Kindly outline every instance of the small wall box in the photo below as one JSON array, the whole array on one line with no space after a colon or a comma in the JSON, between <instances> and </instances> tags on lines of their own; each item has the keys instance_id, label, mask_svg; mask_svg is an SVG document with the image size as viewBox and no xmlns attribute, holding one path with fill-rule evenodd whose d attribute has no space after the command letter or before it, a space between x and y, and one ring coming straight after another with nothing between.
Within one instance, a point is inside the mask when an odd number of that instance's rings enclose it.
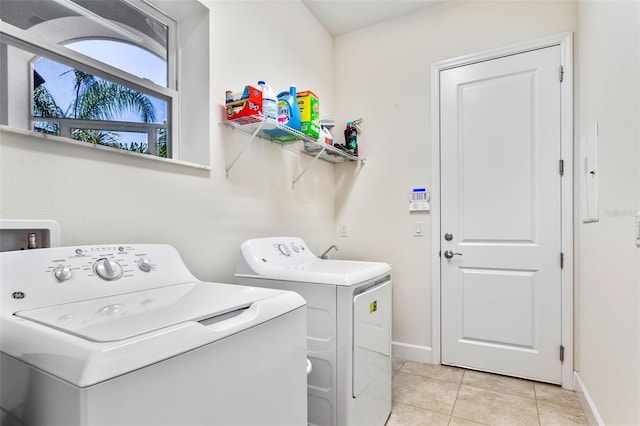
<instances>
[{"instance_id":1,"label":"small wall box","mask_svg":"<svg viewBox=\"0 0 640 426\"><path fill-rule=\"evenodd\" d=\"M0 251L14 251L26 249L28 244L28 234L32 233L36 233L36 240L39 248L60 247L60 227L56 222L48 220L3 220L0 220Z\"/></svg>"},{"instance_id":2,"label":"small wall box","mask_svg":"<svg viewBox=\"0 0 640 426\"><path fill-rule=\"evenodd\" d=\"M226 91L226 101L227 119L242 125L260 121L260 119L255 117L262 114L262 91L254 86L247 85L242 92L238 92Z\"/></svg>"}]
</instances>

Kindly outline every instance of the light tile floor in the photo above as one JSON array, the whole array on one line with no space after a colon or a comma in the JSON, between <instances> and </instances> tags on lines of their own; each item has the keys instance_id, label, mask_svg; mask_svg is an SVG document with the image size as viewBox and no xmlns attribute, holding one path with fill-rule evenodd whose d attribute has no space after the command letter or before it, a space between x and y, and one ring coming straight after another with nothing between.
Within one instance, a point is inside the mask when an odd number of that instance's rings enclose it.
<instances>
[{"instance_id":1,"label":"light tile floor","mask_svg":"<svg viewBox=\"0 0 640 426\"><path fill-rule=\"evenodd\" d=\"M394 359L393 366L393 402L392 413L385 426L416 426L421 425L448 426L499 425L509 426L524 425L550 426L588 425L574 393L557 386L520 379L452 367Z\"/></svg>"}]
</instances>

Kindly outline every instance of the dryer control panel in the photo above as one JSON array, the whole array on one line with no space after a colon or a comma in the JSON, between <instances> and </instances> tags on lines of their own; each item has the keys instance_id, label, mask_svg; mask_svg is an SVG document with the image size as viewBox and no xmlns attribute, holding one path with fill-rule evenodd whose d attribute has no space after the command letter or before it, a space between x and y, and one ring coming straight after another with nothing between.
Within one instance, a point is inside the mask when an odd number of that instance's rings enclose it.
<instances>
[{"instance_id":1,"label":"dryer control panel","mask_svg":"<svg viewBox=\"0 0 640 426\"><path fill-rule=\"evenodd\" d=\"M256 263L264 266L277 267L285 267L318 260L317 256L308 248L302 239L294 237L275 237L271 238L262 238L245 241L241 246L241 250L244 256L252 258Z\"/></svg>"},{"instance_id":2,"label":"dryer control panel","mask_svg":"<svg viewBox=\"0 0 640 426\"><path fill-rule=\"evenodd\" d=\"M310 256L315 257L304 244L303 242L297 241L285 240L273 244L279 253L280 254L288 257L303 258L308 257L307 254L312 255Z\"/></svg>"}]
</instances>

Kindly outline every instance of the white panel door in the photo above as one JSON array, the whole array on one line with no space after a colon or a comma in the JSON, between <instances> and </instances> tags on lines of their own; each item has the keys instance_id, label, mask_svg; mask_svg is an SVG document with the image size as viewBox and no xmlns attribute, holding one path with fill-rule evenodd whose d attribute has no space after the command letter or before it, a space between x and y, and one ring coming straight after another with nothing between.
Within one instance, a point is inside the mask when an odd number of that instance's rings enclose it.
<instances>
[{"instance_id":1,"label":"white panel door","mask_svg":"<svg viewBox=\"0 0 640 426\"><path fill-rule=\"evenodd\" d=\"M442 363L555 383L561 383L561 179L559 167L561 153L560 136L560 47L555 46L441 71L441 263Z\"/></svg>"}]
</instances>

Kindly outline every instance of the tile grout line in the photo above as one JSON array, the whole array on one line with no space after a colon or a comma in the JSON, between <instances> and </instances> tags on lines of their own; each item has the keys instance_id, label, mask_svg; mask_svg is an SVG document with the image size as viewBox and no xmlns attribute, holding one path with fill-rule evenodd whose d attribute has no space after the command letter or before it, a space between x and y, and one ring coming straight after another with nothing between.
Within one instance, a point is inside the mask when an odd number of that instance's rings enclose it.
<instances>
[{"instance_id":1,"label":"tile grout line","mask_svg":"<svg viewBox=\"0 0 640 426\"><path fill-rule=\"evenodd\" d=\"M450 425L453 420L453 412L455 408L461 387L464 381L464 378L467 372L472 370L461 368L463 372L463 374L460 381L452 409L448 425ZM484 425L486 424L478 421L478 420L466 418L464 417L457 417L457 418L472 422L481 425L490 426L488 425ZM474 388L484 391L488 391L485 389L475 387ZM473 386L467 384L466 386L470 386L473 387Z\"/></svg>"},{"instance_id":2,"label":"tile grout line","mask_svg":"<svg viewBox=\"0 0 640 426\"><path fill-rule=\"evenodd\" d=\"M537 386L537 383L529 381L533 384L533 399L536 404L536 416L538 421L537 426L543 426L540 402L548 403L552 406L565 409L565 410L574 408L568 404L563 404L558 401L551 402L544 400L544 394L538 397L538 389L542 389ZM447 425L450 426L454 424L453 415L458 404L458 400L460 396L461 387L464 383L467 373L473 370L462 369L462 374L459 381L453 383L457 383L457 388L453 403L449 413ZM431 375L425 375L418 371L405 371L404 368L408 362L405 360L400 363L400 368L395 372L404 374L408 376L414 376L438 382L453 382L445 377L435 377ZM487 389L466 384L465 386L470 386L482 392L488 392L521 399L531 399L521 394L492 389ZM398 402L398 404L406 405L417 409L439 414L444 414L439 411L435 411L422 406ZM478 422L470 418L460 417L456 417L456 419L466 420ZM580 409L580 413L584 418L584 412Z\"/></svg>"},{"instance_id":3,"label":"tile grout line","mask_svg":"<svg viewBox=\"0 0 640 426\"><path fill-rule=\"evenodd\" d=\"M463 373L460 379L460 383L458 385L458 389L457 389L452 408L450 413L448 425L450 425L453 419L453 415L457 401L462 384L464 380L464 375L466 374L466 370L462 370Z\"/></svg>"},{"instance_id":4,"label":"tile grout line","mask_svg":"<svg viewBox=\"0 0 640 426\"><path fill-rule=\"evenodd\" d=\"M536 407L538 420L538 424L541 425L542 425L542 423L540 413L540 409L538 401L537 391L536 389L535 382L533 385L534 395L536 403Z\"/></svg>"},{"instance_id":5,"label":"tile grout line","mask_svg":"<svg viewBox=\"0 0 640 426\"><path fill-rule=\"evenodd\" d=\"M459 382L455 382L442 378L434 377L417 373L406 371L402 371L406 363L406 359L402 364L400 368L395 372L394 378L399 373L405 374L409 376L413 376L445 383L456 383L458 387L451 410L448 416L449 418L447 425L451 423L453 416L453 411L462 383L466 369L460 368L462 375ZM392 399L392 403L400 404L422 410L442 415L447 415L441 412L419 406L393 400Z\"/></svg>"}]
</instances>

